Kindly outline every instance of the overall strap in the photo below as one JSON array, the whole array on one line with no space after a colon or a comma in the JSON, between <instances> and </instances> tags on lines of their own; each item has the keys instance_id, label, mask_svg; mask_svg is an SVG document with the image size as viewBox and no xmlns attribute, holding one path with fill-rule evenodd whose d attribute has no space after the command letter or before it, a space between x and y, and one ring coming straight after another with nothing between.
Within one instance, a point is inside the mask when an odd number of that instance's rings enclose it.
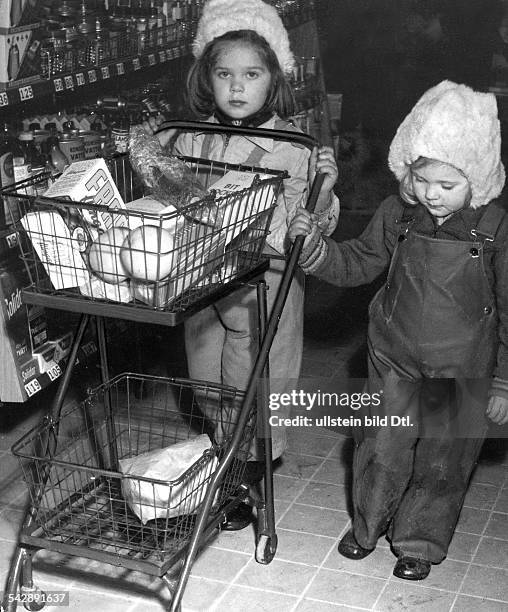
<instances>
[{"instance_id":1,"label":"overall strap","mask_svg":"<svg viewBox=\"0 0 508 612\"><path fill-rule=\"evenodd\" d=\"M216 134L209 132L205 132L201 148L200 157L202 159L209 159L211 149L213 140Z\"/></svg>"},{"instance_id":2,"label":"overall strap","mask_svg":"<svg viewBox=\"0 0 508 612\"><path fill-rule=\"evenodd\" d=\"M497 233L499 227L506 213L501 207L494 203L490 203L487 207L484 213L481 217L477 226L470 231L473 237L483 243L487 242L493 242Z\"/></svg>"}]
</instances>

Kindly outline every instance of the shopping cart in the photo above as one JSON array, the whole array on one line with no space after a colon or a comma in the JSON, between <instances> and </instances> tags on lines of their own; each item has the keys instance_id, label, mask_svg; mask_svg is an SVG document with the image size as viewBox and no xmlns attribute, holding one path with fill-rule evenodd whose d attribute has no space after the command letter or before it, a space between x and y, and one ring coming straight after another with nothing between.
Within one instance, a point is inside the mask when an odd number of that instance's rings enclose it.
<instances>
[{"instance_id":1,"label":"shopping cart","mask_svg":"<svg viewBox=\"0 0 508 612\"><path fill-rule=\"evenodd\" d=\"M32 582L32 557L39 548L97 560L161 577L172 591L171 611L178 610L196 553L223 522L225 515L245 499L256 505L258 516L256 561L268 564L276 554L277 542L273 505L273 474L267 401L268 393L267 370L268 356L303 243L303 236L293 246L271 314L267 319L264 245L274 207L286 174L261 168L228 165L202 159L183 158L208 187L210 177L233 169L266 177L240 192L219 197L210 196L168 214L151 214L36 196L37 185L45 176L18 184L3 192L15 206L13 214L21 251L31 282L23 292L25 302L83 313L67 363L48 416L14 445L12 451L19 458L30 493L30 503L7 580L2 607L9 612L16 610L15 592L38 593ZM200 381L154 377L129 373L109 378L104 316L175 326L193 313L248 283L257 286L260 347L246 391ZM80 249L97 241L97 226L72 225L72 220L101 215L113 227L137 228L151 224L160 230L176 226L182 237L169 251L143 249L151 257L172 256L171 289L166 278L135 279L123 302L104 294L103 288L83 291L67 279L78 271L90 271ZM210 443L190 467L173 479L146 477L122 468L127 460L205 435ZM96 321L102 382L77 409L62 408L78 349L92 314ZM266 467L263 497L255 497L242 480L255 434L263 447ZM264 130L250 130L192 122L168 122L164 127L262 135L314 146L314 140L302 134ZM126 202L144 191L123 156L110 165L117 185ZM39 248L42 238L69 246L73 251L62 267L52 250ZM312 211L324 177L316 176L307 204ZM37 225L37 216L46 218L51 214L51 224ZM67 230L57 231L65 226L80 230L69 237ZM35 596L29 609L39 609Z\"/></svg>"}]
</instances>

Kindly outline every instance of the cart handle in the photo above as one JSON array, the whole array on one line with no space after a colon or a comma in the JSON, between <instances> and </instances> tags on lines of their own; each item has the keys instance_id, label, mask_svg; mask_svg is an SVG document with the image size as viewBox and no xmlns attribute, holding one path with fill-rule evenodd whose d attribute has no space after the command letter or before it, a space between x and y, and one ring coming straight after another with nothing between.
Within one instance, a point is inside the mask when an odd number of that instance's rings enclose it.
<instances>
[{"instance_id":1,"label":"cart handle","mask_svg":"<svg viewBox=\"0 0 508 612\"><path fill-rule=\"evenodd\" d=\"M302 132L297 132L281 130L275 130L263 128L244 127L231 125L226 125L200 121L169 120L162 123L156 131L155 134L168 129L180 129L192 131L215 132L234 134L278 140L295 143L303 145L311 150L319 143L311 136Z\"/></svg>"}]
</instances>

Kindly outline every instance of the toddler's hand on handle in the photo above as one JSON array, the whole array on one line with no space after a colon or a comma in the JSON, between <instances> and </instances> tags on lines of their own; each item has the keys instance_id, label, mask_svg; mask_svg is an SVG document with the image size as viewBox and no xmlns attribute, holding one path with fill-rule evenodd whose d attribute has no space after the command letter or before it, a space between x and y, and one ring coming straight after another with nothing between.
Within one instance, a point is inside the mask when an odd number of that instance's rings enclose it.
<instances>
[{"instance_id":1,"label":"toddler's hand on handle","mask_svg":"<svg viewBox=\"0 0 508 612\"><path fill-rule=\"evenodd\" d=\"M317 224L316 215L309 213L305 208L298 208L296 213L289 225L288 232L288 236L293 243L298 235L305 236L303 247L299 259L299 263L305 273L311 273L315 271L326 257L327 250L327 246L322 237L321 232Z\"/></svg>"},{"instance_id":2,"label":"toddler's hand on handle","mask_svg":"<svg viewBox=\"0 0 508 612\"><path fill-rule=\"evenodd\" d=\"M503 425L508 423L508 399L500 396L492 396L489 400L488 406L486 412L487 417L493 422L499 425Z\"/></svg>"}]
</instances>

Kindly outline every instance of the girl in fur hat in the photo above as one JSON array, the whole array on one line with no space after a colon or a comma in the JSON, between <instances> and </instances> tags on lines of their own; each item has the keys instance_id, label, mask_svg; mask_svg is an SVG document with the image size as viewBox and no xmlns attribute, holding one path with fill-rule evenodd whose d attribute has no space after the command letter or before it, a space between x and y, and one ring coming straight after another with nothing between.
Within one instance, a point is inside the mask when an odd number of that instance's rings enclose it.
<instances>
[{"instance_id":1,"label":"girl in fur hat","mask_svg":"<svg viewBox=\"0 0 508 612\"><path fill-rule=\"evenodd\" d=\"M495 201L504 186L505 174L500 158L500 131L495 97L446 80L426 92L400 126L392 142L387 162L400 183L400 194L383 200L365 231L356 239L340 243L323 238L313 216L300 209L290 225L289 236L306 235L301 262L302 269L339 286L355 286L370 282L387 272L386 282L370 303L368 340L369 392L382 392L382 405L370 414L357 414L363 426L354 431L355 449L353 472L353 525L339 543L339 553L351 559L363 559L375 549L379 537L386 531L397 559L393 574L406 580L424 580L432 565L444 561L487 428L487 418L500 425L508 423L508 215Z\"/></svg>"},{"instance_id":2,"label":"girl in fur hat","mask_svg":"<svg viewBox=\"0 0 508 612\"><path fill-rule=\"evenodd\" d=\"M293 131L298 131L287 119L296 112L292 91L287 78L295 65L287 33L275 8L260 0L210 0L205 4L193 46L196 60L188 75L187 91L190 108L197 117L215 123ZM278 140L232 135L192 133L178 135L173 151L184 155L288 171L290 178L284 181L283 193L277 203L267 240L272 263L265 276L268 288L268 311L272 308L285 264L284 255L288 246L287 231L289 220L306 200L309 181L318 171L326 175L316 210L320 229L328 236L336 227L340 203L332 190L338 176L333 150L329 147L321 147L310 154L306 148ZM192 378L221 383L242 389L246 388L257 351L255 290L245 288L198 313L185 322L185 342L189 373ZM272 392L284 392L294 388L300 373L303 339L304 277L301 273L294 278L270 353L270 386ZM240 506L240 510L221 528L238 529L247 525L251 518L251 507ZM285 449L286 439L284 427L276 427L272 433L273 458L279 457ZM261 462L251 462L249 471L251 482L260 479L264 469ZM164 147L173 135L169 133L159 133L160 140ZM157 126L153 120L146 130L155 130Z\"/></svg>"}]
</instances>

